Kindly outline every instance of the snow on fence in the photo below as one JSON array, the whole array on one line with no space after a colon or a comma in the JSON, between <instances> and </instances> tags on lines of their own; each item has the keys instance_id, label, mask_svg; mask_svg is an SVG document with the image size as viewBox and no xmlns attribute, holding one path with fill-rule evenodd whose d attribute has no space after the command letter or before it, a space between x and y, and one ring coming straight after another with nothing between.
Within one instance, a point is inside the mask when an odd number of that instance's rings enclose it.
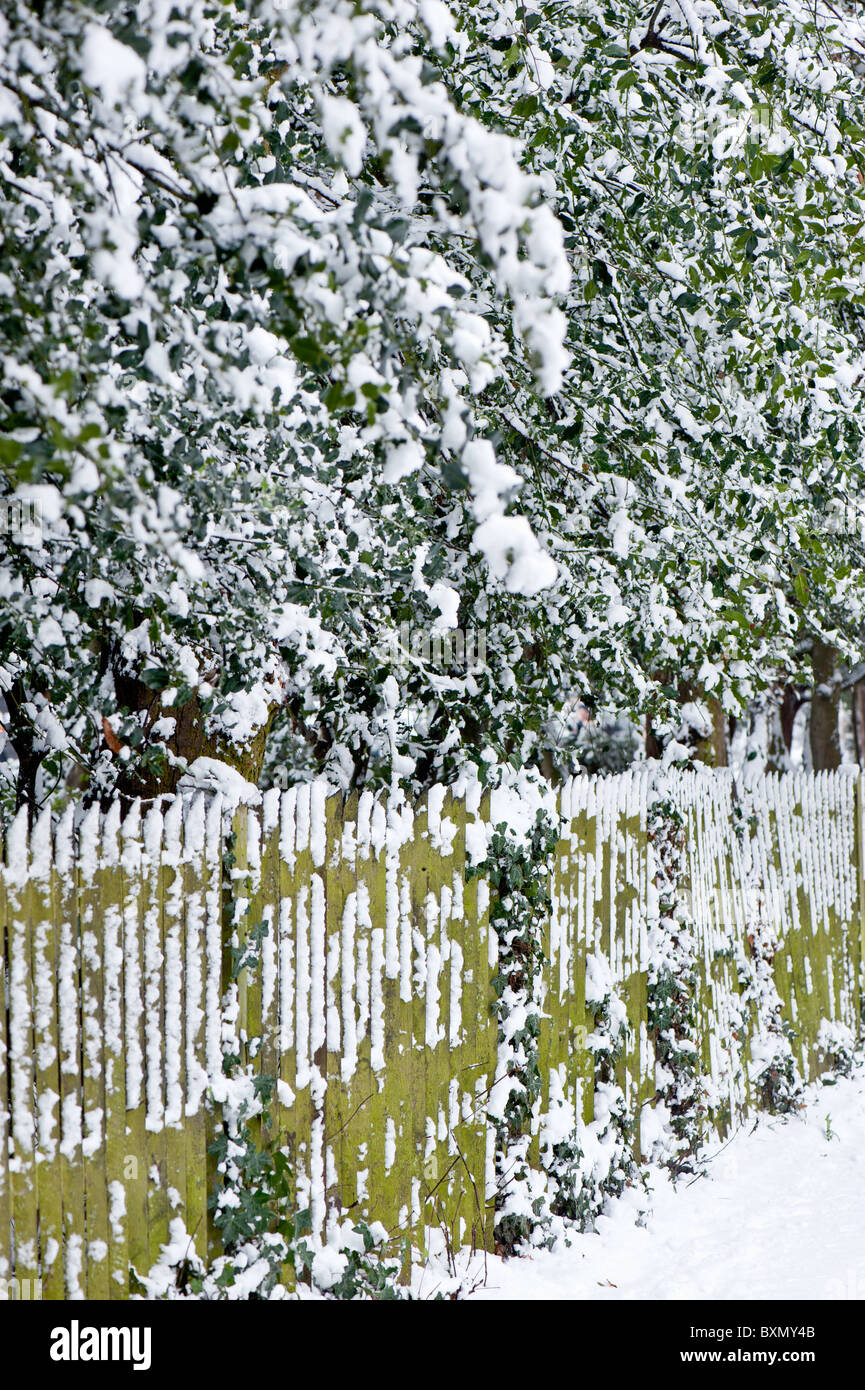
<instances>
[{"instance_id":1,"label":"snow on fence","mask_svg":"<svg viewBox=\"0 0 865 1390\"><path fill-rule=\"evenodd\" d=\"M367 793L344 800L316 785L265 794L262 805L224 818L220 798L175 799L161 809L90 811L74 824L72 809L55 825L44 815L29 833L21 816L6 835L0 884L4 965L0 974L0 1187L0 1278L20 1296L110 1298L128 1297L130 1266L144 1274L155 1260L179 1209L201 1255L218 1248L206 1203L214 1182L212 1086L222 1076L222 998L232 964L223 940L232 921L252 940L257 923L268 924L256 960L240 976L240 1021L253 1067L278 1078L271 1127L290 1146L301 1201L318 1233L333 1213L382 1221L391 1233L447 1223L455 1239L490 1243L494 1150L485 1106L496 1075L497 1041L490 982L496 962L487 883L464 875L489 814L489 800L468 804L437 787L415 807L393 807ZM688 901L700 952L699 1027L704 1072L712 1079L714 1122L725 1128L754 1104L736 958L757 913L778 938L774 974L806 1077L819 1065L817 1038L824 1018L858 1029L862 925L860 783L842 772L766 779L754 789L747 874L733 826L736 790L727 773L671 775L670 789L687 820ZM646 1137L655 1089L653 1049L647 1023L647 925L656 906L647 832L650 776L640 771L609 778L576 778L559 793L564 826L554 862L540 1050L545 1102L565 1097L586 1122L592 1118L591 1013L586 1004L586 956L603 956L629 1016L628 1042L617 1077Z\"/></svg>"}]
</instances>

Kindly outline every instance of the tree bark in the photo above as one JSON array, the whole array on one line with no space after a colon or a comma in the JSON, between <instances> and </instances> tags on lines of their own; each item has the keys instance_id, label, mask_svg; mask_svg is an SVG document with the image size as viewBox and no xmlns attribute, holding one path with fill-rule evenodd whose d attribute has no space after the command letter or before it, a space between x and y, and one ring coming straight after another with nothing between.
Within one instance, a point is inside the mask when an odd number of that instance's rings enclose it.
<instances>
[{"instance_id":1,"label":"tree bark","mask_svg":"<svg viewBox=\"0 0 865 1390\"><path fill-rule=\"evenodd\" d=\"M835 648L821 639L814 639L812 650L813 688L810 713L809 736L812 769L816 771L836 769L841 763L839 724L840 684L834 681L837 653Z\"/></svg>"},{"instance_id":2,"label":"tree bark","mask_svg":"<svg viewBox=\"0 0 865 1390\"><path fill-rule=\"evenodd\" d=\"M645 754L647 759L660 759L662 755L662 749L659 741L654 732L651 717L648 713L645 717Z\"/></svg>"},{"instance_id":3,"label":"tree bark","mask_svg":"<svg viewBox=\"0 0 865 1390\"><path fill-rule=\"evenodd\" d=\"M695 729L689 729L685 738L685 743L692 751L693 760L710 766L723 767L728 765L727 736L727 721L722 706L716 697L709 695L700 687L682 682L679 686L679 698L681 706L693 701L705 709L709 716L710 726L706 733L702 734Z\"/></svg>"},{"instance_id":4,"label":"tree bark","mask_svg":"<svg viewBox=\"0 0 865 1390\"><path fill-rule=\"evenodd\" d=\"M712 722L712 732L705 738L698 740L695 753L696 760L714 767L724 767L728 766L727 721L721 704L715 697L707 696L704 701L708 709Z\"/></svg>"},{"instance_id":5,"label":"tree bark","mask_svg":"<svg viewBox=\"0 0 865 1390\"><path fill-rule=\"evenodd\" d=\"M691 749L693 760L712 766L723 767L728 766L728 721L719 700L682 682L679 686L679 700L682 705L697 701L707 709L712 727L703 735L690 729L683 735L686 746ZM650 715L646 714L644 732L646 757L650 759L662 759L664 745L655 732Z\"/></svg>"},{"instance_id":6,"label":"tree bark","mask_svg":"<svg viewBox=\"0 0 865 1390\"><path fill-rule=\"evenodd\" d=\"M36 783L39 767L46 754L35 749L36 737L33 725L23 712L26 694L22 683L16 680L5 694L7 714L8 738L18 760L18 769L16 783L16 810L26 805L28 809L28 817L33 820L36 808Z\"/></svg>"},{"instance_id":7,"label":"tree bark","mask_svg":"<svg viewBox=\"0 0 865 1390\"><path fill-rule=\"evenodd\" d=\"M122 682L116 680L115 687L122 704L129 708L152 711L154 718L172 717L176 720L173 734L164 740L171 753L189 763L200 757L219 759L238 771L247 780L257 785L262 770L270 720L242 747L207 734L205 716L197 697L178 707L166 707L161 704L159 695L139 681L126 677ZM164 761L158 773L142 767L131 767L122 773L118 781L118 791L123 797L148 799L175 792L184 769Z\"/></svg>"},{"instance_id":8,"label":"tree bark","mask_svg":"<svg viewBox=\"0 0 865 1390\"><path fill-rule=\"evenodd\" d=\"M796 715L803 703L794 686L789 683L785 685L780 710L780 719L782 734L787 753L791 753L794 726Z\"/></svg>"}]
</instances>

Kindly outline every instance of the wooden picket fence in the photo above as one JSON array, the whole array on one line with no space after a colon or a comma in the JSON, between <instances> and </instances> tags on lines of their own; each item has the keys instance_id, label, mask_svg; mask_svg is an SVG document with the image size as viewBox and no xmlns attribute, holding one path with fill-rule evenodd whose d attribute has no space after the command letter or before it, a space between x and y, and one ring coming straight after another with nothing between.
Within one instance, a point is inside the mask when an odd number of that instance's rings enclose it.
<instances>
[{"instance_id":1,"label":"wooden picket fence","mask_svg":"<svg viewBox=\"0 0 865 1390\"><path fill-rule=\"evenodd\" d=\"M247 938L259 922L268 925L254 962L240 977L240 1026L254 1067L278 1079L271 1127L292 1154L300 1206L309 1206L314 1234L332 1220L364 1217L419 1239L430 1225L447 1224L452 1239L490 1245L494 1191L492 1131L485 1112L496 1078L497 1040L490 982L496 957L486 881L465 876L484 824L497 823L496 797L459 799L437 787L414 807L363 794L345 800L316 784L265 794L261 806L224 816L220 797L177 798L159 807L41 817L29 832L21 815L6 834L0 878L0 1280L16 1296L128 1298L131 1271L149 1271L179 1214L202 1257L219 1249L206 1201L216 1174L208 1151L217 1121L209 1093L222 1075L222 999L230 969L224 940L233 922ZM756 909L770 921L779 941L774 970L805 1077L823 1065L817 1037L824 1018L858 1031L861 993L863 820L861 780L843 772L766 779L754 791L753 865L746 874L733 824L735 787L727 773L669 775L669 790L686 816L690 907L700 946L699 1010L703 1068L713 1087L712 1120L723 1130L755 1104L734 950ZM640 769L611 778L575 778L557 793L563 828L553 870L541 1039L544 1105L567 1103L586 1124L593 1116L592 1066L586 1044L595 1022L584 992L588 954L606 959L629 1019L628 1044L617 1077L645 1134L655 1089L653 1048L647 1025L647 928L654 902L647 829L651 777Z\"/></svg>"}]
</instances>

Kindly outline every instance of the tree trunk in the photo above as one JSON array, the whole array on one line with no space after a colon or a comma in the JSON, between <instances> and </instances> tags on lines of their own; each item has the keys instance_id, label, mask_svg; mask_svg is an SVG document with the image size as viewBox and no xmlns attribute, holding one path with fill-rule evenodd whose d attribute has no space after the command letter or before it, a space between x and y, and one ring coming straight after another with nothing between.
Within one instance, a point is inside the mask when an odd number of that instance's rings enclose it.
<instances>
[{"instance_id":1,"label":"tree trunk","mask_svg":"<svg viewBox=\"0 0 865 1390\"><path fill-rule=\"evenodd\" d=\"M708 736L696 742L695 760L716 767L724 767L728 766L727 723L722 706L716 698L709 696L704 699L712 721L712 730Z\"/></svg>"},{"instance_id":2,"label":"tree trunk","mask_svg":"<svg viewBox=\"0 0 865 1390\"><path fill-rule=\"evenodd\" d=\"M782 734L787 754L791 753L794 726L796 715L803 703L794 686L789 683L785 685L780 708L780 719Z\"/></svg>"},{"instance_id":3,"label":"tree trunk","mask_svg":"<svg viewBox=\"0 0 865 1390\"><path fill-rule=\"evenodd\" d=\"M696 692L690 685L680 684L679 689L679 698L682 705L692 702L698 702L705 707L710 719L710 726L705 733L690 728L680 736L691 751L694 760L712 766L723 767L728 765L728 722L720 703L715 697ZM645 721L645 752L647 758L661 759L663 755L663 745L653 728L651 716L647 715Z\"/></svg>"},{"instance_id":4,"label":"tree trunk","mask_svg":"<svg viewBox=\"0 0 865 1390\"><path fill-rule=\"evenodd\" d=\"M791 692L794 700L790 701L791 686L773 682L760 706L760 716L765 718L765 772L782 773L790 770L789 756L792 738L792 721L795 716L795 692ZM756 716L752 724L757 723Z\"/></svg>"},{"instance_id":5,"label":"tree trunk","mask_svg":"<svg viewBox=\"0 0 865 1390\"><path fill-rule=\"evenodd\" d=\"M689 727L684 734L684 742L692 751L693 760L710 766L723 767L728 765L727 738L727 721L722 706L716 697L709 695L701 688L684 683L679 683L679 699L682 706L694 702L708 714L708 726L704 731Z\"/></svg>"},{"instance_id":6,"label":"tree trunk","mask_svg":"<svg viewBox=\"0 0 865 1390\"><path fill-rule=\"evenodd\" d=\"M176 720L173 734L163 741L174 755L189 764L201 756L221 760L237 770L247 780L256 785L260 778L270 724L270 718L246 745L239 746L207 734L204 713L197 697L178 707L166 707L161 704L159 695L137 680L126 678L121 682L116 679L115 688L124 706L152 712L154 718L172 717ZM152 799L161 794L173 794L185 769L164 761L158 772L142 767L132 767L122 773L118 781L118 790L122 797Z\"/></svg>"},{"instance_id":7,"label":"tree trunk","mask_svg":"<svg viewBox=\"0 0 865 1390\"><path fill-rule=\"evenodd\" d=\"M662 749L659 741L654 732L651 717L648 713L645 717L645 755L647 759L660 759L662 755Z\"/></svg>"},{"instance_id":8,"label":"tree trunk","mask_svg":"<svg viewBox=\"0 0 865 1390\"><path fill-rule=\"evenodd\" d=\"M820 639L815 639L812 648L813 689L810 714L809 739L811 754L811 766L814 771L836 769L841 763L839 720L840 685L834 681L837 653L834 647Z\"/></svg>"},{"instance_id":9,"label":"tree trunk","mask_svg":"<svg viewBox=\"0 0 865 1390\"><path fill-rule=\"evenodd\" d=\"M33 820L36 809L36 781L39 768L45 754L35 749L36 735L32 723L23 712L26 694L22 683L16 680L5 694L7 714L8 738L18 760L18 769L16 783L16 811L26 804L29 818Z\"/></svg>"}]
</instances>

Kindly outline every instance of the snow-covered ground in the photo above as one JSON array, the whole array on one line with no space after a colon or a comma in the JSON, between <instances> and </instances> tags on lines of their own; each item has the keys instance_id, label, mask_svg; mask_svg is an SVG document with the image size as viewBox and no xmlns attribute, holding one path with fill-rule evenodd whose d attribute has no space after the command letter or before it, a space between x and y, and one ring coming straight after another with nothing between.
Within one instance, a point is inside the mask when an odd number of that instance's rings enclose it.
<instances>
[{"instance_id":1,"label":"snow-covered ground","mask_svg":"<svg viewBox=\"0 0 865 1390\"><path fill-rule=\"evenodd\" d=\"M865 1068L860 1067L851 1079L840 1078L835 1085L815 1084L808 1088L806 1110L786 1120L764 1116L739 1132L713 1154L704 1177L681 1179L676 1189L658 1170L651 1171L651 1193L628 1194L598 1221L598 1233L576 1236L570 1248L505 1262L488 1256L485 1283L470 1294L473 1299L817 1299L865 1299ZM420 1297L430 1297L442 1279L433 1265L414 1281ZM475 1260L467 1272L469 1288L484 1278L483 1263ZM644 1225L635 1224L644 1209Z\"/></svg>"}]
</instances>

